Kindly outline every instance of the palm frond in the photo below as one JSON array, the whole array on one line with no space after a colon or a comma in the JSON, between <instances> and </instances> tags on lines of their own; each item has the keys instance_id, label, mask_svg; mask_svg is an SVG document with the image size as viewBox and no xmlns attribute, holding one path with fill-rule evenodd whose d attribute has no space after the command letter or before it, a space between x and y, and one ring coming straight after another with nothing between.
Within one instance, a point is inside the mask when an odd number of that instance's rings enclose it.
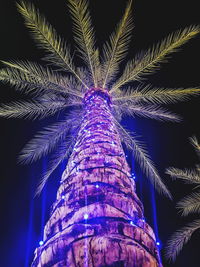
<instances>
[{"instance_id":1,"label":"palm frond","mask_svg":"<svg viewBox=\"0 0 200 267\"><path fill-rule=\"evenodd\" d=\"M71 126L69 121L62 121L54 124L45 128L44 129L44 130L38 133L37 134L32 140L27 143L21 152L19 158L19 162L24 164L31 163L41 158L41 157L46 155L54 149L56 145L66 137L70 127Z\"/></svg>"},{"instance_id":2,"label":"palm frond","mask_svg":"<svg viewBox=\"0 0 200 267\"><path fill-rule=\"evenodd\" d=\"M133 81L138 80L140 81L142 76L153 73L159 67L162 62L166 61L166 56L170 53L175 52L178 48L196 35L200 31L198 26L191 26L181 30L180 30L170 35L162 41L156 45L144 52L137 54L135 58L129 62L128 62L122 75L118 80L113 86L110 92L112 92L116 90L127 83Z\"/></svg>"},{"instance_id":3,"label":"palm frond","mask_svg":"<svg viewBox=\"0 0 200 267\"><path fill-rule=\"evenodd\" d=\"M116 105L112 105L112 114L116 121L117 120L119 123L122 119L123 114L121 109L120 106Z\"/></svg>"},{"instance_id":4,"label":"palm frond","mask_svg":"<svg viewBox=\"0 0 200 267\"><path fill-rule=\"evenodd\" d=\"M188 214L195 213L200 213L200 192L198 191L199 192L194 192L191 194L187 196L180 200L177 204L177 208L181 210L181 214L184 216L187 216Z\"/></svg>"},{"instance_id":5,"label":"palm frond","mask_svg":"<svg viewBox=\"0 0 200 267\"><path fill-rule=\"evenodd\" d=\"M46 50L49 54L45 58L45 59L64 70L68 71L74 75L86 88L88 88L86 84L80 78L76 72L75 68L72 62L72 59L70 55L70 52L63 40L56 33L54 29L39 12L34 6L34 5L23 2L19 3L21 4L17 4L19 12L23 15L27 27L32 31L34 39L37 41L39 47Z\"/></svg>"},{"instance_id":6,"label":"palm frond","mask_svg":"<svg viewBox=\"0 0 200 267\"><path fill-rule=\"evenodd\" d=\"M172 179L180 179L186 182L186 183L195 184L200 184L200 174L195 170L190 170L186 169L182 170L177 168L171 167L166 169L166 174L170 175Z\"/></svg>"},{"instance_id":7,"label":"palm frond","mask_svg":"<svg viewBox=\"0 0 200 267\"><path fill-rule=\"evenodd\" d=\"M181 120L179 116L168 111L158 106L152 105L145 105L147 106L141 105L129 105L123 104L125 105L120 106L120 108L123 114L135 117L136 116L142 117L159 120L162 121L175 121L177 122Z\"/></svg>"},{"instance_id":8,"label":"palm frond","mask_svg":"<svg viewBox=\"0 0 200 267\"><path fill-rule=\"evenodd\" d=\"M74 110L62 120L44 128L44 130L36 134L36 135L31 141L27 143L21 152L19 157L19 161L22 163L26 164L37 160L51 152L57 145L66 139L68 133L72 133L74 130L78 128L80 123L82 119L82 110Z\"/></svg>"},{"instance_id":9,"label":"palm frond","mask_svg":"<svg viewBox=\"0 0 200 267\"><path fill-rule=\"evenodd\" d=\"M198 156L200 157L200 145L196 137L194 136L192 137L190 137L190 142L194 147L196 151ZM199 167L197 167L197 171L198 169L200 174L200 172Z\"/></svg>"},{"instance_id":10,"label":"palm frond","mask_svg":"<svg viewBox=\"0 0 200 267\"><path fill-rule=\"evenodd\" d=\"M50 102L40 103L37 101L31 100L33 101L19 101L11 102L8 104L2 104L0 107L0 115L1 117L14 118L35 119L37 118L42 119L48 116L50 116L63 109L69 106L65 103L61 102Z\"/></svg>"},{"instance_id":11,"label":"palm frond","mask_svg":"<svg viewBox=\"0 0 200 267\"><path fill-rule=\"evenodd\" d=\"M89 67L90 70L93 78L94 86L97 87L97 79L96 68L99 64L99 58L95 48L95 41L94 30L91 21L90 15L88 9L88 1L84 0L68 0L68 5L70 9L74 24L74 34L75 40L79 48L79 52L80 52L82 58Z\"/></svg>"},{"instance_id":12,"label":"palm frond","mask_svg":"<svg viewBox=\"0 0 200 267\"><path fill-rule=\"evenodd\" d=\"M153 185L157 190L160 193L164 193L167 197L171 198L171 195L167 188L159 176L158 172L157 171L154 166L154 165L146 151L138 141L134 138L116 121L116 123L117 127L122 139L122 143L123 141L129 150L130 149L133 153L135 158L138 162L141 168Z\"/></svg>"},{"instance_id":13,"label":"palm frond","mask_svg":"<svg viewBox=\"0 0 200 267\"><path fill-rule=\"evenodd\" d=\"M80 97L75 95L69 95L66 99L66 96L55 94L51 92L46 92L43 94L39 94L39 96L34 97L35 100L42 104L44 103L46 106L46 102L48 104L55 102L62 104L63 102L64 108L73 107L77 107L81 108L83 104L82 100L80 100Z\"/></svg>"},{"instance_id":14,"label":"palm frond","mask_svg":"<svg viewBox=\"0 0 200 267\"><path fill-rule=\"evenodd\" d=\"M195 220L184 227L176 231L171 237L168 241L165 250L165 257L169 260L173 261L174 262L180 252L185 244L189 241L192 235L196 230L200 228L200 220Z\"/></svg>"},{"instance_id":15,"label":"palm frond","mask_svg":"<svg viewBox=\"0 0 200 267\"><path fill-rule=\"evenodd\" d=\"M133 104L142 102L147 103L149 102L155 104L167 104L176 103L176 102L189 100L191 96L196 96L200 94L200 89L198 88L190 88L184 89L180 88L176 89L162 88L151 88L150 86L145 86L147 87L143 88L140 87L135 90L130 87L126 88L122 88L124 89L118 93L116 97L113 97L113 102L116 103L120 104L127 103L133 103Z\"/></svg>"},{"instance_id":16,"label":"palm frond","mask_svg":"<svg viewBox=\"0 0 200 267\"><path fill-rule=\"evenodd\" d=\"M31 79L25 74L16 69L17 70L10 70L9 68L5 68L1 70L0 71L0 80L5 83L9 83L10 85L15 87L17 89L24 92L29 93L32 91L36 91L37 88L37 94L38 92L38 88L41 92L41 90L48 90L50 89L42 84L35 82L35 80Z\"/></svg>"},{"instance_id":17,"label":"palm frond","mask_svg":"<svg viewBox=\"0 0 200 267\"><path fill-rule=\"evenodd\" d=\"M190 141L193 146L197 149L200 150L200 145L197 138L194 136L190 138Z\"/></svg>"},{"instance_id":18,"label":"palm frond","mask_svg":"<svg viewBox=\"0 0 200 267\"><path fill-rule=\"evenodd\" d=\"M36 190L35 196L39 196L42 191L48 180L52 174L63 161L68 158L73 148L75 142L73 141L72 137L69 137L69 139L64 141L64 142L59 145L57 151L54 155L50 162L46 172L43 175Z\"/></svg>"},{"instance_id":19,"label":"palm frond","mask_svg":"<svg viewBox=\"0 0 200 267\"><path fill-rule=\"evenodd\" d=\"M76 85L72 86L75 80L69 77L64 77L57 73L52 70L48 67L45 68L38 64L33 62L25 61L3 61L1 62L9 67L1 70L0 71L0 80L7 82L15 86L20 89L24 89L25 92L35 91L39 94L39 91L48 91L50 90L56 93L59 93L67 95L75 95L82 99L82 94L78 91L79 85L76 81Z\"/></svg>"},{"instance_id":20,"label":"palm frond","mask_svg":"<svg viewBox=\"0 0 200 267\"><path fill-rule=\"evenodd\" d=\"M124 58L126 54L128 49L128 45L131 38L131 34L133 27L131 12L131 10L132 0L129 1L122 19L121 20L116 29L111 35L108 42L106 42L103 48L103 62L105 62L103 65L103 74L104 78L103 83L103 88L107 87L109 82L115 77L119 68L119 64Z\"/></svg>"},{"instance_id":21,"label":"palm frond","mask_svg":"<svg viewBox=\"0 0 200 267\"><path fill-rule=\"evenodd\" d=\"M85 82L88 86L90 88L94 87L92 86L94 85L92 76L90 72L87 71L89 70L85 67L79 67L78 69L77 67L77 72L81 79L85 81ZM87 88L83 87L80 83L80 90L79 90L83 95L87 90ZM77 86L76 84L78 83L74 83L75 86Z\"/></svg>"}]
</instances>

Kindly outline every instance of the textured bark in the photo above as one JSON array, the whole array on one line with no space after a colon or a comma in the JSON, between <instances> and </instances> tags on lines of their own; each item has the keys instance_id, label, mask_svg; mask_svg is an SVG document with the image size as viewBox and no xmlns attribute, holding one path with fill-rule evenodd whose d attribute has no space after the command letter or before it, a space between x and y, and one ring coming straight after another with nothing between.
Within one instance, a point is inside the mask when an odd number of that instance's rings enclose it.
<instances>
[{"instance_id":1,"label":"textured bark","mask_svg":"<svg viewBox=\"0 0 200 267\"><path fill-rule=\"evenodd\" d=\"M85 116L74 148L62 177L56 200L53 205L51 215L44 229L44 244L36 249L35 256L32 267L59 267L63 266L78 267L95 267L116 266L137 267L153 267L161 266L159 255L153 231L149 225L145 222L143 215L143 207L135 192L135 183L131 176L129 167L121 144L119 135L115 127L111 113L111 101L109 96L104 90L96 89L92 89L85 95Z\"/></svg>"}]
</instances>

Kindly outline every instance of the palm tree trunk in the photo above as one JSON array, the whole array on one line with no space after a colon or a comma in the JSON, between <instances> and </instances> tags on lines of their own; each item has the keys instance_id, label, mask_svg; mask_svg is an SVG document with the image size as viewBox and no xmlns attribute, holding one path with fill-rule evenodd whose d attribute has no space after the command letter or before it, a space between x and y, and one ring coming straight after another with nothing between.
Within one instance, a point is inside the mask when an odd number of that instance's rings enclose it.
<instances>
[{"instance_id":1,"label":"palm tree trunk","mask_svg":"<svg viewBox=\"0 0 200 267\"><path fill-rule=\"evenodd\" d=\"M85 96L85 115L78 136L77 141L74 148L62 177L56 200L53 206L50 218L47 223L44 230L44 244L36 249L35 256L32 267L57 267L61 266L74 267L104 267L108 266L145 267L153 267L162 266L160 262L159 255L153 231L145 221L143 215L143 207L135 192L135 183L131 176L130 169L127 163L118 132L114 124L111 112L111 100L107 92L101 89L91 89Z\"/></svg>"}]
</instances>

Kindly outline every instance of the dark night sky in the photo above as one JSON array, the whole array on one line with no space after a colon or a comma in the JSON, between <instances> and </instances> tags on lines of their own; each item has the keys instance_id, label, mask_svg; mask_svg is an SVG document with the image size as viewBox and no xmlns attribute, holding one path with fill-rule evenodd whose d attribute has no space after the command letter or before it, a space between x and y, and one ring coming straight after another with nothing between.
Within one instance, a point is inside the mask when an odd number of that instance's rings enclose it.
<instances>
[{"instance_id":1,"label":"dark night sky","mask_svg":"<svg viewBox=\"0 0 200 267\"><path fill-rule=\"evenodd\" d=\"M0 144L1 168L0 172L1 178L0 195L1 199L0 240L0 267L20 267L27 266L41 237L41 226L48 217L50 205L55 198L56 189L60 172L54 174L55 179L51 179L45 191L41 197L33 201L33 193L39 178L39 174L44 166L44 161L30 166L19 166L16 162L17 155L23 146L40 127L46 125L47 121L32 122L12 119L8 120L0 118L1 132ZM180 182L172 182L164 173L164 169L169 166L173 166L181 168L186 167L190 168L196 164L198 160L192 147L188 142L188 137L196 134L200 139L199 114L199 99L192 97L192 101L169 106L172 110L184 117L184 121L180 124L170 123L162 123L145 119L128 120L124 122L132 129L142 136L147 145L150 154L163 178L169 187L174 197L174 203L156 195L159 236L163 247L166 240L173 231L183 224L184 220L179 218L175 209L175 202L192 189ZM171 32L192 24L200 24L198 0L182 1L177 0L165 1L135 0L133 11L135 28L128 58L136 52L146 48L160 40ZM15 7L15 1L9 0L1 0L0 29L1 40L0 45L0 59L4 60L13 59L26 59L37 61L43 56L43 51L37 49ZM200 57L199 49L200 45L200 38L197 37L183 46L179 52L171 55L168 63L162 64L160 71L148 77L148 82L156 86L175 87L191 87L200 86L200 77L199 73ZM99 45L105 40L122 15L126 0L90 0L91 8ZM48 20L67 41L72 42L71 23L68 16L65 0L54 1L40 0L33 1L46 16ZM177 267L198 267L200 260L199 249L200 237L197 233L183 251L175 264L168 264L163 260L164 266ZM148 183L138 182L138 190L140 197L144 199L145 213L148 221L151 222L151 203L147 187ZM7 86L1 85L0 94L1 102L5 102L19 98L19 94ZM143 175L138 171L138 180ZM130 155L128 159L131 162Z\"/></svg>"}]
</instances>

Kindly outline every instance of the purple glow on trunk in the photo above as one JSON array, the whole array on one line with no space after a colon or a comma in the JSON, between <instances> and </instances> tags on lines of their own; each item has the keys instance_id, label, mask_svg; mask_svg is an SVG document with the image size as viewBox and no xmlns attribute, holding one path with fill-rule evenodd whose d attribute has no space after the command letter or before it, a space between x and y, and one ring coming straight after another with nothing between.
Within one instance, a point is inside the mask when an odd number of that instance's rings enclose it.
<instances>
[{"instance_id":1,"label":"purple glow on trunk","mask_svg":"<svg viewBox=\"0 0 200 267\"><path fill-rule=\"evenodd\" d=\"M153 267L161 266L158 249L156 243L155 235L149 225L145 222L143 212L143 207L135 192L135 183L134 179L135 175L130 169L126 160L126 156L123 150L118 132L114 123L111 111L112 107L112 101L107 91L102 89L93 88L86 93L84 100L85 104L85 113L75 146L62 177L61 183L57 194L57 198L52 208L51 216L44 229L44 244L36 249L33 267L45 266L55 266L55 264L62 266L99 266L123 264L127 266L144 267L149 266Z\"/></svg>"}]
</instances>

